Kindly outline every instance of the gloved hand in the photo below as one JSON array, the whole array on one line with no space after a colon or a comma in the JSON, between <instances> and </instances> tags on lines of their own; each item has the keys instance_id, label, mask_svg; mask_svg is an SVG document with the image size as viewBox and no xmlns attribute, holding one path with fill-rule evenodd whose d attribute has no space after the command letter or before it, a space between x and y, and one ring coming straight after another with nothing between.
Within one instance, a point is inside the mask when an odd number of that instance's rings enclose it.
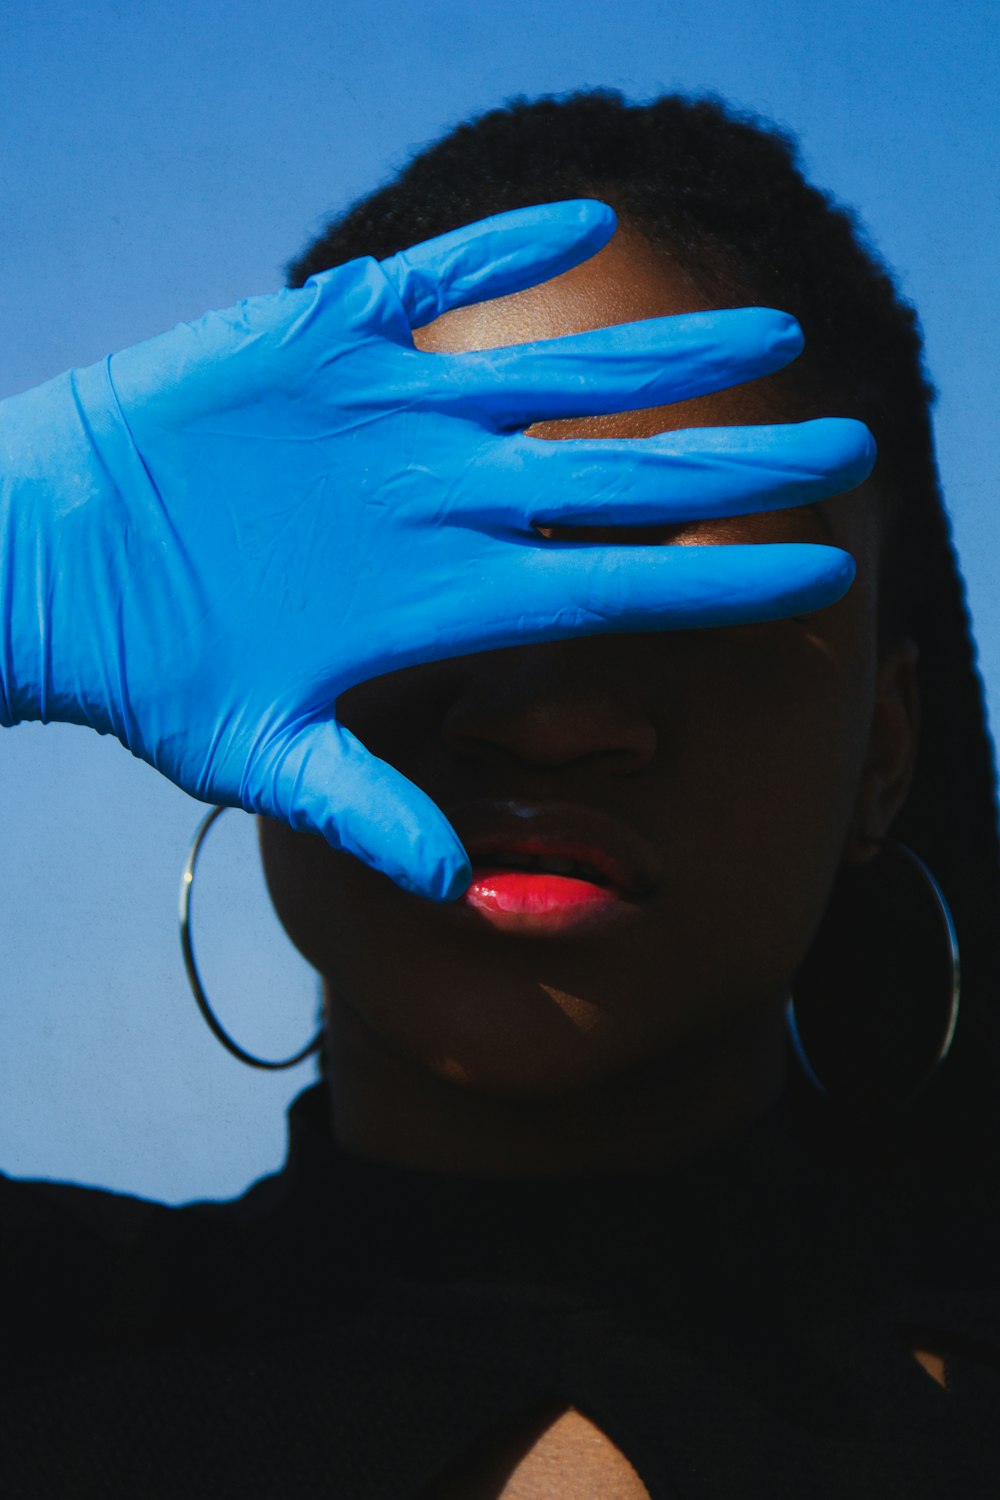
<instances>
[{"instance_id":1,"label":"gloved hand","mask_svg":"<svg viewBox=\"0 0 1000 1500\"><path fill-rule=\"evenodd\" d=\"M738 384L781 367L800 351L801 331L788 315L757 308L664 318L536 344L449 356L416 351L409 331L450 308L520 290L588 258L612 235L615 216L604 205L582 201L499 215L379 262L361 258L287 290L217 312L0 404L0 723L31 719L88 724L118 740L195 797L280 818L360 857L404 887L437 899L455 898L468 884L470 866L454 831L429 798L335 722L338 694L368 677L433 659L583 634L744 622L804 612L838 599L853 578L853 560L834 548L799 545L618 549L543 540L531 524L652 524L808 503L858 485L873 464L874 444L861 423L834 419L787 426L681 431L639 441L541 441L522 434L532 421L653 406Z\"/></svg>"}]
</instances>

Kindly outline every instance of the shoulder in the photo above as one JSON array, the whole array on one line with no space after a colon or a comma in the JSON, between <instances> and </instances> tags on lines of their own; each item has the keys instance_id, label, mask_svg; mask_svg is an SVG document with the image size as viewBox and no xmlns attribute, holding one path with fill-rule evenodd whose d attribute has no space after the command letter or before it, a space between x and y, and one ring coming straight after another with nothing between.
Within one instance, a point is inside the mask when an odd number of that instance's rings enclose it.
<instances>
[{"instance_id":1,"label":"shoulder","mask_svg":"<svg viewBox=\"0 0 1000 1500\"><path fill-rule=\"evenodd\" d=\"M86 1352L183 1335L183 1329L207 1325L223 1313L223 1294L234 1267L243 1265L242 1245L253 1236L253 1222L267 1223L267 1207L276 1195L261 1184L237 1201L173 1206L108 1190L46 1180L23 1180L0 1175L0 1299L7 1346L16 1364L53 1358L56 1349Z\"/></svg>"},{"instance_id":2,"label":"shoulder","mask_svg":"<svg viewBox=\"0 0 1000 1500\"><path fill-rule=\"evenodd\" d=\"M20 1179L0 1173L0 1242L8 1248L20 1238L30 1239L47 1234L99 1239L109 1246L126 1249L158 1231L181 1232L253 1222L275 1207L282 1197L281 1173L261 1179L238 1198L223 1201L205 1200L177 1206L107 1189L45 1179Z\"/></svg>"},{"instance_id":3,"label":"shoulder","mask_svg":"<svg viewBox=\"0 0 1000 1500\"><path fill-rule=\"evenodd\" d=\"M108 1190L43 1179L18 1179L0 1173L0 1225L4 1246L8 1249L20 1238L33 1239L45 1233L91 1235L124 1245L135 1239L145 1227L173 1211L163 1204Z\"/></svg>"}]
</instances>

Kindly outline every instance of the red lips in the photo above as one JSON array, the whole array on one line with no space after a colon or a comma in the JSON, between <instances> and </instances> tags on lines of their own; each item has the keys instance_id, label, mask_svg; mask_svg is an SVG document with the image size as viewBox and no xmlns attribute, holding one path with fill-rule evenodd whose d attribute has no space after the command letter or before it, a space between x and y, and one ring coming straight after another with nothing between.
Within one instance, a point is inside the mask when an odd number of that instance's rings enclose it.
<instances>
[{"instance_id":1,"label":"red lips","mask_svg":"<svg viewBox=\"0 0 1000 1500\"><path fill-rule=\"evenodd\" d=\"M560 910L567 907L586 906L605 903L610 899L618 899L616 893L605 886L580 879L542 873L533 874L511 869L474 867L472 881L465 898L476 906L484 909L502 911L521 911L534 914Z\"/></svg>"},{"instance_id":2,"label":"red lips","mask_svg":"<svg viewBox=\"0 0 1000 1500\"><path fill-rule=\"evenodd\" d=\"M651 854L638 837L602 813L568 804L528 804L511 801L471 804L447 811L474 864L472 882L458 906L503 930L538 934L583 929L629 916L655 884Z\"/></svg>"}]
</instances>

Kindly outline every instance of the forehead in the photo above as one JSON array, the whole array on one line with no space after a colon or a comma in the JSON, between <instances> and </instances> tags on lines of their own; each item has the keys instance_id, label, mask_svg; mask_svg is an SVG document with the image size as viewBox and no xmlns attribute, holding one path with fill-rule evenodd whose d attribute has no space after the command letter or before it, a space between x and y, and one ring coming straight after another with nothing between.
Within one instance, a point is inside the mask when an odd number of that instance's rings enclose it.
<instances>
[{"instance_id":1,"label":"forehead","mask_svg":"<svg viewBox=\"0 0 1000 1500\"><path fill-rule=\"evenodd\" d=\"M644 319L703 311L725 304L709 300L686 269L666 251L655 247L635 230L621 225L608 245L588 261L543 284L506 297L453 311L414 333L416 347L431 352L459 352L547 339ZM528 430L539 436L646 436L683 427L757 424L798 419L785 382L771 376L735 388L675 404L626 413L539 424Z\"/></svg>"},{"instance_id":2,"label":"forehead","mask_svg":"<svg viewBox=\"0 0 1000 1500\"><path fill-rule=\"evenodd\" d=\"M460 353L565 336L648 318L674 317L685 312L704 312L725 304L709 298L694 276L669 251L656 247L629 225L620 225L611 241L588 261L541 285L510 296L456 310L414 332L414 345L431 353ZM786 371L690 401L603 416L534 424L527 432L539 438L643 438L681 428L716 428L802 420L826 415L797 395L794 364ZM870 580L877 568L877 501L870 482L851 493L807 508L821 512L829 527L825 540L833 540L854 554L862 577ZM704 540L755 540L737 533L748 526L746 519L700 527Z\"/></svg>"},{"instance_id":3,"label":"forehead","mask_svg":"<svg viewBox=\"0 0 1000 1500\"><path fill-rule=\"evenodd\" d=\"M666 250L654 246L634 228L621 224L610 242L592 259L545 283L510 296L459 309L414 332L415 346L428 352L455 353L547 339L638 320L709 310L726 304L710 299L693 274ZM527 429L532 436L556 439L579 437L645 437L683 428L780 423L825 415L796 394L793 365L787 371L683 402L617 414L537 423ZM852 595L874 597L878 548L877 509L874 487L868 483L850 494L792 512L772 512L769 517L735 518L668 530L662 540L713 543L759 540L831 541L853 553L859 567ZM814 527L820 517L824 523L821 535ZM646 534L634 540L655 540Z\"/></svg>"}]
</instances>

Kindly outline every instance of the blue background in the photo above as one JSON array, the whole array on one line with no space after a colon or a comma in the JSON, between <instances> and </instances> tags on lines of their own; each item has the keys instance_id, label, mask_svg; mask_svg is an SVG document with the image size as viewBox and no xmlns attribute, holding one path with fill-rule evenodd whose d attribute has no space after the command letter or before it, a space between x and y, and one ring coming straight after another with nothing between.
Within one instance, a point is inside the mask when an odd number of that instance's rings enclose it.
<instances>
[{"instance_id":1,"label":"blue background","mask_svg":"<svg viewBox=\"0 0 1000 1500\"><path fill-rule=\"evenodd\" d=\"M412 148L508 96L608 84L640 100L664 89L715 90L794 129L813 177L857 209L923 315L931 374L941 392L937 424L940 463L966 574L996 731L1000 706L998 337L997 80L1000 76L1000 7L992 0L830 0L632 0L625 6L602 0L385 0L379 5L356 1L36 3L7 8L0 62L2 299L0 395L7 395L203 312L281 284L283 266L332 211L386 179ZM198 1017L183 974L175 927L179 873L203 808L110 741L78 727L25 725L0 736L2 1003L0 1014L0 1165L10 1173L95 1183L170 1201L232 1195L283 1160L285 1103L315 1075L312 1063L273 1078L247 1071L218 1047ZM286 941L266 899L250 817L230 811L209 834L198 879L197 946L209 994L243 1044L273 1054L295 1050L314 1029L318 1000L314 976Z\"/></svg>"}]
</instances>

